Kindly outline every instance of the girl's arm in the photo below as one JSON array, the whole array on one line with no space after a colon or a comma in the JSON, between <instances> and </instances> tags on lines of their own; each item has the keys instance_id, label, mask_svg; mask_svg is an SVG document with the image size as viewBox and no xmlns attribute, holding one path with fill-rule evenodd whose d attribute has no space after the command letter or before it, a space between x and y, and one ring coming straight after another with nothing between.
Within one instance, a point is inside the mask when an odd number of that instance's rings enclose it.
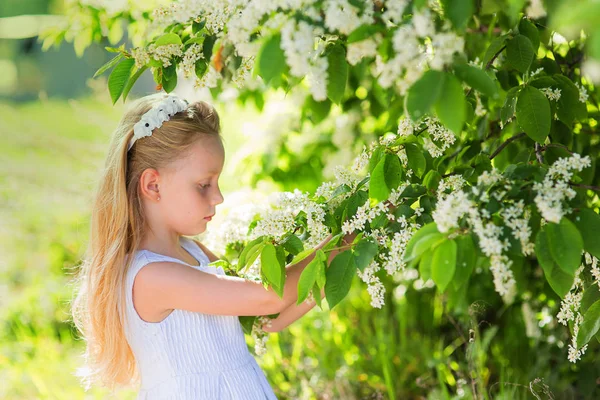
<instances>
[{"instance_id":1,"label":"girl's arm","mask_svg":"<svg viewBox=\"0 0 600 400\"><path fill-rule=\"evenodd\" d=\"M142 308L155 315L176 309L209 314L241 316L267 315L280 313L295 302L298 296L297 287L301 273L314 257L316 250L325 246L333 236L329 235L322 243L317 246L309 257L286 268L286 278L282 298L271 288L265 289L262 283L226 275L217 275L191 268L180 263L166 261L152 262L142 267L135 277L133 287L134 306L138 309Z\"/></svg>"}]
</instances>

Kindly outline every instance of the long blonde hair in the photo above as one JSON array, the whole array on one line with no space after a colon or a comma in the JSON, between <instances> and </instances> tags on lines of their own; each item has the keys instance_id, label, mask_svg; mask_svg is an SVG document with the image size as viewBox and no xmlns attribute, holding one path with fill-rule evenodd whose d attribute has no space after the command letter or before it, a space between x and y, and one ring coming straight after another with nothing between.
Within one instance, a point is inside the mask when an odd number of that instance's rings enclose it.
<instances>
[{"instance_id":1,"label":"long blonde hair","mask_svg":"<svg viewBox=\"0 0 600 400\"><path fill-rule=\"evenodd\" d=\"M72 315L74 323L86 343L84 358L86 364L75 373L81 380L87 390L95 384L108 388L114 393L117 386L127 386L140 382L134 355L126 339L124 328L125 302L125 281L130 262L128 255L136 253L147 227L139 191L139 182L142 172L148 168L166 168L171 162L185 156L195 141L208 135L222 139L220 135L220 119L214 107L203 101L191 103L186 110L175 114L159 128L154 129L151 136L138 139L128 153L127 148L133 133L133 126L150 108L165 97L165 93L156 93L137 99L129 104L111 139L104 168L100 176L92 202L89 238L87 249L74 281L78 291L72 302Z\"/></svg>"}]
</instances>

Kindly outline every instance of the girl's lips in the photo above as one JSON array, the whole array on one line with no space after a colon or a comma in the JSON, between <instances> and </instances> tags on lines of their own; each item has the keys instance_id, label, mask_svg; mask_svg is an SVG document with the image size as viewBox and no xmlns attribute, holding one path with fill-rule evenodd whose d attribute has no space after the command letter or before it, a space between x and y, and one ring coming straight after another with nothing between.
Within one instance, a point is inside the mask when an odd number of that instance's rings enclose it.
<instances>
[{"instance_id":1,"label":"girl's lips","mask_svg":"<svg viewBox=\"0 0 600 400\"><path fill-rule=\"evenodd\" d=\"M207 217L203 218L208 221L211 221L212 220L212 216Z\"/></svg>"}]
</instances>

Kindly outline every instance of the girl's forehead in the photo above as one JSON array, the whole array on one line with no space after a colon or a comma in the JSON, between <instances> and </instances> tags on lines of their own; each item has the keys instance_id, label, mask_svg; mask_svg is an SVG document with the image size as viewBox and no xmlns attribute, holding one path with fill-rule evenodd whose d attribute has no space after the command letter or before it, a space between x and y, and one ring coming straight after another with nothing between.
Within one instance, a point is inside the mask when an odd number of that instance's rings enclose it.
<instances>
[{"instance_id":1,"label":"girl's forehead","mask_svg":"<svg viewBox=\"0 0 600 400\"><path fill-rule=\"evenodd\" d=\"M219 139L207 138L206 139L197 141L192 147L188 156L182 164L183 169L196 175L199 174L205 174L218 173L222 170L224 162L224 149Z\"/></svg>"}]
</instances>

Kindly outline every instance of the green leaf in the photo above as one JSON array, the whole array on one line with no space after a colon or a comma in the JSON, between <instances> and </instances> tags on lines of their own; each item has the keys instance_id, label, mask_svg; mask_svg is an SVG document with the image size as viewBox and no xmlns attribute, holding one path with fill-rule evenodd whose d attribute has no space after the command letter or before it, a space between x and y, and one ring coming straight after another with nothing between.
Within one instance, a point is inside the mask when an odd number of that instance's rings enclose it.
<instances>
[{"instance_id":1,"label":"green leaf","mask_svg":"<svg viewBox=\"0 0 600 400\"><path fill-rule=\"evenodd\" d=\"M243 330L246 334L251 334L254 323L257 317L255 316L239 316L238 318L242 326Z\"/></svg>"},{"instance_id":2,"label":"green leaf","mask_svg":"<svg viewBox=\"0 0 600 400\"><path fill-rule=\"evenodd\" d=\"M504 104L500 112L500 116L503 124L506 124L508 120L514 116L517 102L517 99L521 86L515 86L508 91L505 100Z\"/></svg>"},{"instance_id":3,"label":"green leaf","mask_svg":"<svg viewBox=\"0 0 600 400\"><path fill-rule=\"evenodd\" d=\"M551 255L554 260L562 270L570 275L574 275L575 272L580 265L581 255L583 248L583 240L580 233L574 224L564 216L559 224L548 222L545 228Z\"/></svg>"},{"instance_id":4,"label":"green leaf","mask_svg":"<svg viewBox=\"0 0 600 400\"><path fill-rule=\"evenodd\" d=\"M440 292L444 292L446 288L451 281L454 275L456 267L457 243L453 240L447 240L435 248L432 258L431 265L431 271L432 279L439 288Z\"/></svg>"},{"instance_id":5,"label":"green leaf","mask_svg":"<svg viewBox=\"0 0 600 400\"><path fill-rule=\"evenodd\" d=\"M527 37L530 41L532 45L534 52L537 52L540 42L539 32L535 25L527 19L522 18L519 24L519 33Z\"/></svg>"},{"instance_id":6,"label":"green leaf","mask_svg":"<svg viewBox=\"0 0 600 400\"><path fill-rule=\"evenodd\" d=\"M258 252L262 250L262 245L264 240L264 236L259 236L261 237L256 238L248 243L244 248L240 254L238 261L238 271L240 270L248 264L253 254ZM252 261L253 263L256 258L256 255Z\"/></svg>"},{"instance_id":7,"label":"green leaf","mask_svg":"<svg viewBox=\"0 0 600 400\"><path fill-rule=\"evenodd\" d=\"M541 229L536 236L535 251L538 261L544 272L546 279L554 291L562 298L569 292L574 280L574 276L563 271L554 261L551 255L546 233L544 229Z\"/></svg>"},{"instance_id":8,"label":"green leaf","mask_svg":"<svg viewBox=\"0 0 600 400\"><path fill-rule=\"evenodd\" d=\"M296 235L292 234L290 234L290 235L286 237L282 243L285 249L290 253L294 255L297 255L304 250L303 242Z\"/></svg>"},{"instance_id":9,"label":"green leaf","mask_svg":"<svg viewBox=\"0 0 600 400\"><path fill-rule=\"evenodd\" d=\"M427 192L427 190L424 186L417 184L410 184L401 192L400 197L405 198L417 198L421 196Z\"/></svg>"},{"instance_id":10,"label":"green leaf","mask_svg":"<svg viewBox=\"0 0 600 400\"><path fill-rule=\"evenodd\" d=\"M593 304L589 308L585 313L583 317L583 322L581 323L577 337L577 345L578 349L587 343L600 329L600 299Z\"/></svg>"},{"instance_id":11,"label":"green leaf","mask_svg":"<svg viewBox=\"0 0 600 400\"><path fill-rule=\"evenodd\" d=\"M387 29L384 25L380 24L375 24L373 25L369 24L367 25L362 25L357 28L349 34L346 43L348 44L358 42L367 39L371 37L375 34L379 32L383 32Z\"/></svg>"},{"instance_id":12,"label":"green leaf","mask_svg":"<svg viewBox=\"0 0 600 400\"><path fill-rule=\"evenodd\" d=\"M165 92L170 93L174 90L177 85L178 77L177 79L177 75L178 74L171 72L175 70L175 65L173 64L163 71L165 71L162 76L162 85ZM169 68L172 67L174 68Z\"/></svg>"},{"instance_id":13,"label":"green leaf","mask_svg":"<svg viewBox=\"0 0 600 400\"><path fill-rule=\"evenodd\" d=\"M364 239L360 241L354 248L354 254L356 266L362 271L369 265L377 254L379 249L377 244L372 241Z\"/></svg>"},{"instance_id":14,"label":"green leaf","mask_svg":"<svg viewBox=\"0 0 600 400\"><path fill-rule=\"evenodd\" d=\"M309 248L304 250L295 256L291 262L290 265L296 264L309 256L315 251L313 248Z\"/></svg>"},{"instance_id":15,"label":"green leaf","mask_svg":"<svg viewBox=\"0 0 600 400\"><path fill-rule=\"evenodd\" d=\"M204 58L208 63L212 58L213 48L217 40L217 37L213 35L205 36L205 37L203 45L203 52Z\"/></svg>"},{"instance_id":16,"label":"green leaf","mask_svg":"<svg viewBox=\"0 0 600 400\"><path fill-rule=\"evenodd\" d=\"M457 245L456 270L453 281L453 287L457 289L461 286L468 280L472 273L476 262L476 250L471 234L460 236L454 239Z\"/></svg>"},{"instance_id":17,"label":"green leaf","mask_svg":"<svg viewBox=\"0 0 600 400\"><path fill-rule=\"evenodd\" d=\"M556 113L560 120L569 126L571 126L574 119L582 120L587 118L587 111L586 104L579 101L579 89L569 78L561 74L554 74L553 77L561 90L561 95L558 101Z\"/></svg>"},{"instance_id":18,"label":"green leaf","mask_svg":"<svg viewBox=\"0 0 600 400\"><path fill-rule=\"evenodd\" d=\"M459 31L463 31L474 12L475 8L474 1L472 0L446 0L443 2L444 8L444 13L451 22L455 29Z\"/></svg>"},{"instance_id":19,"label":"green leaf","mask_svg":"<svg viewBox=\"0 0 600 400\"><path fill-rule=\"evenodd\" d=\"M208 67L206 60L202 59L198 59L195 64L195 73L197 77L201 79L207 71Z\"/></svg>"},{"instance_id":20,"label":"green leaf","mask_svg":"<svg viewBox=\"0 0 600 400\"><path fill-rule=\"evenodd\" d=\"M506 51L507 59L510 65L521 73L525 73L529 68L533 60L535 55L532 43L525 35L520 34L508 41Z\"/></svg>"},{"instance_id":21,"label":"green leaf","mask_svg":"<svg viewBox=\"0 0 600 400\"><path fill-rule=\"evenodd\" d=\"M464 92L461 84L457 78L451 73L445 73L445 77L443 81L443 86L435 105L435 109L436 113L443 125L457 134L461 132L466 116L466 102Z\"/></svg>"},{"instance_id":22,"label":"green leaf","mask_svg":"<svg viewBox=\"0 0 600 400\"><path fill-rule=\"evenodd\" d=\"M415 144L411 143L408 143L404 145L407 156L409 166L416 176L421 177L425 171L426 167L426 160L421 149Z\"/></svg>"},{"instance_id":23,"label":"green leaf","mask_svg":"<svg viewBox=\"0 0 600 400\"><path fill-rule=\"evenodd\" d=\"M411 119L415 122L424 115L429 113L432 107L437 101L442 91L442 88L445 76L443 72L432 70L428 70L423 75L423 76L410 87L405 98L405 109Z\"/></svg>"},{"instance_id":24,"label":"green leaf","mask_svg":"<svg viewBox=\"0 0 600 400\"><path fill-rule=\"evenodd\" d=\"M114 106L117 101L123 92L125 86L129 78L131 70L135 63L135 61L133 58L129 58L122 61L114 68L109 76L108 80L108 84L109 92Z\"/></svg>"},{"instance_id":25,"label":"green leaf","mask_svg":"<svg viewBox=\"0 0 600 400\"><path fill-rule=\"evenodd\" d=\"M530 86L526 86L519 92L516 108L516 115L518 124L530 138L541 144L543 144L550 131L551 123L551 116L550 105L546 96L537 89Z\"/></svg>"},{"instance_id":26,"label":"green leaf","mask_svg":"<svg viewBox=\"0 0 600 400\"><path fill-rule=\"evenodd\" d=\"M192 26L192 31L195 35L205 27L206 22L205 20L201 20L200 22L193 21Z\"/></svg>"},{"instance_id":27,"label":"green leaf","mask_svg":"<svg viewBox=\"0 0 600 400\"><path fill-rule=\"evenodd\" d=\"M415 232L409 240L405 248L405 257L410 257L416 244L420 241L423 237L432 233L439 233L436 222L432 222L423 226L417 231Z\"/></svg>"},{"instance_id":28,"label":"green leaf","mask_svg":"<svg viewBox=\"0 0 600 400\"><path fill-rule=\"evenodd\" d=\"M418 242L413 246L410 253L405 252L404 262L408 262L412 265L415 265L418 261L422 254L433 249L442 242L446 240L446 236L444 234L437 232L433 232L426 235L422 236Z\"/></svg>"},{"instance_id":29,"label":"green leaf","mask_svg":"<svg viewBox=\"0 0 600 400\"><path fill-rule=\"evenodd\" d=\"M281 266L277 257L275 246L269 243L265 245L261 253L261 269L269 284L270 284L280 297L283 297L283 287L281 286L282 272Z\"/></svg>"},{"instance_id":30,"label":"green leaf","mask_svg":"<svg viewBox=\"0 0 600 400\"><path fill-rule=\"evenodd\" d=\"M432 170L430 170L425 176L423 180L423 185L429 190L437 190L438 185L442 178L438 171Z\"/></svg>"},{"instance_id":31,"label":"green leaf","mask_svg":"<svg viewBox=\"0 0 600 400\"><path fill-rule=\"evenodd\" d=\"M132 87L139 78L148 68L147 66L144 66L139 69L135 70L135 71L128 79L123 91L122 96L123 102L125 102Z\"/></svg>"},{"instance_id":32,"label":"green leaf","mask_svg":"<svg viewBox=\"0 0 600 400\"><path fill-rule=\"evenodd\" d=\"M425 281L431 279L431 265L433 256L433 252L425 252L420 259L419 266L419 273L421 278Z\"/></svg>"},{"instance_id":33,"label":"green leaf","mask_svg":"<svg viewBox=\"0 0 600 400\"><path fill-rule=\"evenodd\" d=\"M181 39L178 34L172 33L167 33L163 35L156 39L155 44L156 47L166 45L173 44L177 44L181 45L183 44Z\"/></svg>"},{"instance_id":34,"label":"green leaf","mask_svg":"<svg viewBox=\"0 0 600 400\"><path fill-rule=\"evenodd\" d=\"M393 154L385 153L373 171L371 175L369 190L369 197L377 201L383 201L388 199L392 189L397 188L401 180L402 168L400 161L397 155Z\"/></svg>"},{"instance_id":35,"label":"green leaf","mask_svg":"<svg viewBox=\"0 0 600 400\"><path fill-rule=\"evenodd\" d=\"M588 208L583 208L574 214L574 223L581 235L584 243L584 249L595 257L600 258L600 215Z\"/></svg>"},{"instance_id":36,"label":"green leaf","mask_svg":"<svg viewBox=\"0 0 600 400\"><path fill-rule=\"evenodd\" d=\"M363 190L359 190L349 197L346 207L346 216L349 218L355 215L357 211L360 206L364 205L368 198L368 194Z\"/></svg>"},{"instance_id":37,"label":"green leaf","mask_svg":"<svg viewBox=\"0 0 600 400\"><path fill-rule=\"evenodd\" d=\"M485 95L491 98L498 98L499 96L495 82L486 72L477 67L466 64L458 64L453 67L457 77L473 88Z\"/></svg>"},{"instance_id":38,"label":"green leaf","mask_svg":"<svg viewBox=\"0 0 600 400\"><path fill-rule=\"evenodd\" d=\"M327 56L328 60L327 93L327 97L334 103L341 104L342 99L345 91L348 74L348 64L346 60L346 53L344 47L340 44L336 44L331 47Z\"/></svg>"},{"instance_id":39,"label":"green leaf","mask_svg":"<svg viewBox=\"0 0 600 400\"><path fill-rule=\"evenodd\" d=\"M382 146L377 146L371 155L370 159L369 160L369 172L372 174L374 170L382 158L384 157L385 153L385 148Z\"/></svg>"},{"instance_id":40,"label":"green leaf","mask_svg":"<svg viewBox=\"0 0 600 400\"><path fill-rule=\"evenodd\" d=\"M315 258L319 258L323 261L319 265L316 278L316 283L319 289L324 287L326 282L326 273L328 257L322 249L318 249Z\"/></svg>"},{"instance_id":41,"label":"green leaf","mask_svg":"<svg viewBox=\"0 0 600 400\"><path fill-rule=\"evenodd\" d=\"M267 85L273 79L277 80L284 71L286 63L284 53L281 47L281 34L276 34L268 38L267 38L260 50L256 58L255 65L256 67L254 73L260 75Z\"/></svg>"},{"instance_id":42,"label":"green leaf","mask_svg":"<svg viewBox=\"0 0 600 400\"><path fill-rule=\"evenodd\" d=\"M347 250L337 255L332 261L330 266L327 270L326 275L325 293L330 309L333 309L348 293L350 289L354 275L356 274L356 268L355 259L351 251Z\"/></svg>"},{"instance_id":43,"label":"green leaf","mask_svg":"<svg viewBox=\"0 0 600 400\"><path fill-rule=\"evenodd\" d=\"M327 257L323 258L324 254L321 250L321 253L317 253L310 263L306 266L302 272L298 282L298 295L296 304L298 305L302 303L307 297L309 292L313 287L316 281L319 270ZM319 255L322 254L323 256Z\"/></svg>"},{"instance_id":44,"label":"green leaf","mask_svg":"<svg viewBox=\"0 0 600 400\"><path fill-rule=\"evenodd\" d=\"M93 77L94 78L102 74L107 70L112 67L122 59L123 59L123 55L124 54L120 53L119 54L106 63L97 70Z\"/></svg>"},{"instance_id":45,"label":"green leaf","mask_svg":"<svg viewBox=\"0 0 600 400\"><path fill-rule=\"evenodd\" d=\"M322 309L321 287L320 289L319 286L315 284L312 290L313 296L317 305Z\"/></svg>"},{"instance_id":46,"label":"green leaf","mask_svg":"<svg viewBox=\"0 0 600 400\"><path fill-rule=\"evenodd\" d=\"M596 283L592 283L591 285L586 288L581 299L580 312L584 314L591 306L591 305L600 300L600 291L598 286Z\"/></svg>"}]
</instances>

